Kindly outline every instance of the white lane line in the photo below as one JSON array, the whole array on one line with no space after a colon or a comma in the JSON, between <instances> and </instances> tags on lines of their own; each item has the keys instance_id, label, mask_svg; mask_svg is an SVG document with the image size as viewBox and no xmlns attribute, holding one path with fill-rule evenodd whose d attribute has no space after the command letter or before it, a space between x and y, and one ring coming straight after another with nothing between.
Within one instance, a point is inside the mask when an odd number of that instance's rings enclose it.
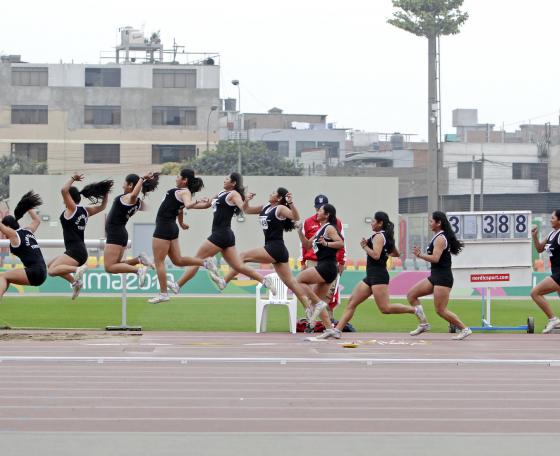
<instances>
[{"instance_id":1,"label":"white lane line","mask_svg":"<svg viewBox=\"0 0 560 456\"><path fill-rule=\"evenodd\" d=\"M250 363L265 364L278 363L285 364L289 363L300 364L365 364L369 365L378 364L419 364L490 365L535 365L560 366L560 359L512 359L468 358L347 358L273 357L167 357L143 356L130 356L0 356L0 362L8 361L13 362L47 362L51 361L62 362L125 362L129 363L152 362L162 363L167 362L192 363Z\"/></svg>"},{"instance_id":2,"label":"white lane line","mask_svg":"<svg viewBox=\"0 0 560 456\"><path fill-rule=\"evenodd\" d=\"M306 418L266 417L226 417L222 418L214 417L111 417L104 418L86 417L75 418L71 417L66 418L60 417L44 417L40 418L36 417L0 418L0 422L17 422L21 421L31 423L38 421L62 422L69 421L75 424L78 419L80 423L87 422L121 422L125 421L140 422L159 422L163 421L172 422L177 421L184 422L199 421L226 422L237 421L242 422L246 421L271 422L279 421L286 422L301 422L309 424L309 422L384 422L388 421L395 422L409 422L417 424L419 420L418 418L398 418L382 417L378 418L334 417L330 418L320 417ZM531 422L546 423L560 422L560 418L541 419L539 418L482 418L478 417L472 418L457 418L453 417L445 418L434 418L422 417L420 421L424 424L428 422L472 422L481 423L492 422L503 423L507 422L514 423L527 423Z\"/></svg>"}]
</instances>

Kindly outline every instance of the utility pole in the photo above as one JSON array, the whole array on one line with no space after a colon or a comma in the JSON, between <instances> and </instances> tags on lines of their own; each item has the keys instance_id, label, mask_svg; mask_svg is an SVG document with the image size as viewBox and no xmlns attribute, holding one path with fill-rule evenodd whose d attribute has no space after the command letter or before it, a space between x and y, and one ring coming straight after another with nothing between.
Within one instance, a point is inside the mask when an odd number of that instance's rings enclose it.
<instances>
[{"instance_id":1,"label":"utility pole","mask_svg":"<svg viewBox=\"0 0 560 456\"><path fill-rule=\"evenodd\" d=\"M484 203L484 162L485 162L483 149L482 148L481 161L481 171L480 175L481 179L480 192L480 211L483 211Z\"/></svg>"},{"instance_id":2,"label":"utility pole","mask_svg":"<svg viewBox=\"0 0 560 456\"><path fill-rule=\"evenodd\" d=\"M474 210L474 197L475 177L475 157L473 154L471 164L471 184L470 205L470 211L473 212Z\"/></svg>"}]
</instances>

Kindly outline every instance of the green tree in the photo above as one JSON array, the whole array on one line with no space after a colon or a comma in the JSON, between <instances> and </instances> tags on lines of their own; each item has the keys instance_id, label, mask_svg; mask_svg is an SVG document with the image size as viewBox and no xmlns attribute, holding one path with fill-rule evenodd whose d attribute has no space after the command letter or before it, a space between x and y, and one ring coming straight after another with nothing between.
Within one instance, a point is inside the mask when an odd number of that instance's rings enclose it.
<instances>
[{"instance_id":1,"label":"green tree","mask_svg":"<svg viewBox=\"0 0 560 456\"><path fill-rule=\"evenodd\" d=\"M243 142L241 146L242 168L243 175L280 175L297 176L302 174L301 168L291 161L279 156L277 152L269 151L263 142ZM207 152L202 156L189 162L179 164L175 163L166 163L162 169L162 174L173 174L178 172L182 166L187 166L193 168L197 174L206 175L226 175L237 170L238 145L236 142L220 141L215 150Z\"/></svg>"},{"instance_id":2,"label":"green tree","mask_svg":"<svg viewBox=\"0 0 560 456\"><path fill-rule=\"evenodd\" d=\"M439 195L438 186L439 152L438 143L438 126L439 102L437 80L438 69L439 39L441 35L451 35L459 33L461 25L468 19L468 13L459 10L464 0L393 0L392 4L397 10L393 12L393 17L388 20L389 24L418 36L428 38L428 136L429 140L428 159L428 212L430 213L438 208Z\"/></svg>"},{"instance_id":3,"label":"green tree","mask_svg":"<svg viewBox=\"0 0 560 456\"><path fill-rule=\"evenodd\" d=\"M8 155L6 156L0 157L0 200L5 200L9 198L9 179L11 174L47 174L47 163L34 163L24 159L18 158L13 155Z\"/></svg>"}]
</instances>

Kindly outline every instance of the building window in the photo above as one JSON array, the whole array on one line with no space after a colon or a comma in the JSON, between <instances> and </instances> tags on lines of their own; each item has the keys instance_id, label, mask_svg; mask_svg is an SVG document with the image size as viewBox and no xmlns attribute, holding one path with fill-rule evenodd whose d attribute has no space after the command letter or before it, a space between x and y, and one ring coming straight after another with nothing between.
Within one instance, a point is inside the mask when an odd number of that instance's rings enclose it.
<instances>
[{"instance_id":1,"label":"building window","mask_svg":"<svg viewBox=\"0 0 560 456\"><path fill-rule=\"evenodd\" d=\"M99 163L105 164L109 163L111 164L120 163L120 144L84 144L84 163L94 164Z\"/></svg>"},{"instance_id":2,"label":"building window","mask_svg":"<svg viewBox=\"0 0 560 456\"><path fill-rule=\"evenodd\" d=\"M276 152L281 156L286 158L289 157L289 142L287 141L265 141L266 146L269 151Z\"/></svg>"},{"instance_id":3,"label":"building window","mask_svg":"<svg viewBox=\"0 0 560 456\"><path fill-rule=\"evenodd\" d=\"M11 154L16 158L35 163L40 162L47 162L47 143L11 143Z\"/></svg>"},{"instance_id":4,"label":"building window","mask_svg":"<svg viewBox=\"0 0 560 456\"><path fill-rule=\"evenodd\" d=\"M121 110L120 106L85 106L84 111L84 123L87 125L121 125Z\"/></svg>"},{"instance_id":5,"label":"building window","mask_svg":"<svg viewBox=\"0 0 560 456\"><path fill-rule=\"evenodd\" d=\"M521 179L537 180L542 179L546 176L548 172L548 168L546 163L512 163L512 179L516 180Z\"/></svg>"},{"instance_id":6,"label":"building window","mask_svg":"<svg viewBox=\"0 0 560 456\"><path fill-rule=\"evenodd\" d=\"M162 164L168 162L182 162L187 161L196 157L196 145L152 145L152 164Z\"/></svg>"},{"instance_id":7,"label":"building window","mask_svg":"<svg viewBox=\"0 0 560 456\"><path fill-rule=\"evenodd\" d=\"M153 88L196 88L196 70L192 69L153 69Z\"/></svg>"},{"instance_id":8,"label":"building window","mask_svg":"<svg viewBox=\"0 0 560 456\"><path fill-rule=\"evenodd\" d=\"M327 157L330 158L338 158L339 156L339 143L337 142L320 141L317 143L317 147L321 149L325 149L327 152Z\"/></svg>"},{"instance_id":9,"label":"building window","mask_svg":"<svg viewBox=\"0 0 560 456\"><path fill-rule=\"evenodd\" d=\"M120 68L85 68L85 87L121 87L121 72Z\"/></svg>"},{"instance_id":10,"label":"building window","mask_svg":"<svg viewBox=\"0 0 560 456\"><path fill-rule=\"evenodd\" d=\"M189 107L159 107L155 106L152 111L152 124L155 126L196 126L196 109Z\"/></svg>"},{"instance_id":11,"label":"building window","mask_svg":"<svg viewBox=\"0 0 560 456\"><path fill-rule=\"evenodd\" d=\"M296 157L301 157L302 152L308 150L315 149L317 146L315 141L297 141L296 144Z\"/></svg>"},{"instance_id":12,"label":"building window","mask_svg":"<svg viewBox=\"0 0 560 456\"><path fill-rule=\"evenodd\" d=\"M457 162L457 178L462 179L472 179L472 162ZM481 179L481 161L474 161L475 175L475 179Z\"/></svg>"},{"instance_id":13,"label":"building window","mask_svg":"<svg viewBox=\"0 0 560 456\"><path fill-rule=\"evenodd\" d=\"M23 106L12 106L11 113L11 124L48 124L48 106Z\"/></svg>"},{"instance_id":14,"label":"building window","mask_svg":"<svg viewBox=\"0 0 560 456\"><path fill-rule=\"evenodd\" d=\"M48 86L48 68L44 67L12 67L12 86Z\"/></svg>"}]
</instances>

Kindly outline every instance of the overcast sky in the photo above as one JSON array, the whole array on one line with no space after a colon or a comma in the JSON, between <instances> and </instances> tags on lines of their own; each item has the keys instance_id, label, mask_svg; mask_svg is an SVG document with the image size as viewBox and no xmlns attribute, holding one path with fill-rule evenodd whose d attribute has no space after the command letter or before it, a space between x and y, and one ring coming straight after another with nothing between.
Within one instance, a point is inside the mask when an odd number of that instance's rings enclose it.
<instances>
[{"instance_id":1,"label":"overcast sky","mask_svg":"<svg viewBox=\"0 0 560 456\"><path fill-rule=\"evenodd\" d=\"M263 112L275 106L287 112L327 114L337 126L373 131L415 133L420 140L427 137L427 41L386 24L393 10L391 0L286 0L274 2L259 0L168 1L124 0L98 0L94 2L59 0L28 0L24 2L9 1L3 7L0 34L0 53L21 54L25 61L40 63L73 62L98 63L101 50L112 50L117 41L119 27L129 25L144 29L147 35L159 29L165 47L171 47L174 38L192 52L213 51L221 54L221 97L237 97L237 89L230 84L231 79L241 80L243 112ZM479 108L479 121L512 130L520 123L558 123L559 108L560 62L556 48L560 2L554 0L465 0L463 8L471 16L458 36L442 37L442 100L444 133L452 133L451 110L455 108Z\"/></svg>"}]
</instances>

